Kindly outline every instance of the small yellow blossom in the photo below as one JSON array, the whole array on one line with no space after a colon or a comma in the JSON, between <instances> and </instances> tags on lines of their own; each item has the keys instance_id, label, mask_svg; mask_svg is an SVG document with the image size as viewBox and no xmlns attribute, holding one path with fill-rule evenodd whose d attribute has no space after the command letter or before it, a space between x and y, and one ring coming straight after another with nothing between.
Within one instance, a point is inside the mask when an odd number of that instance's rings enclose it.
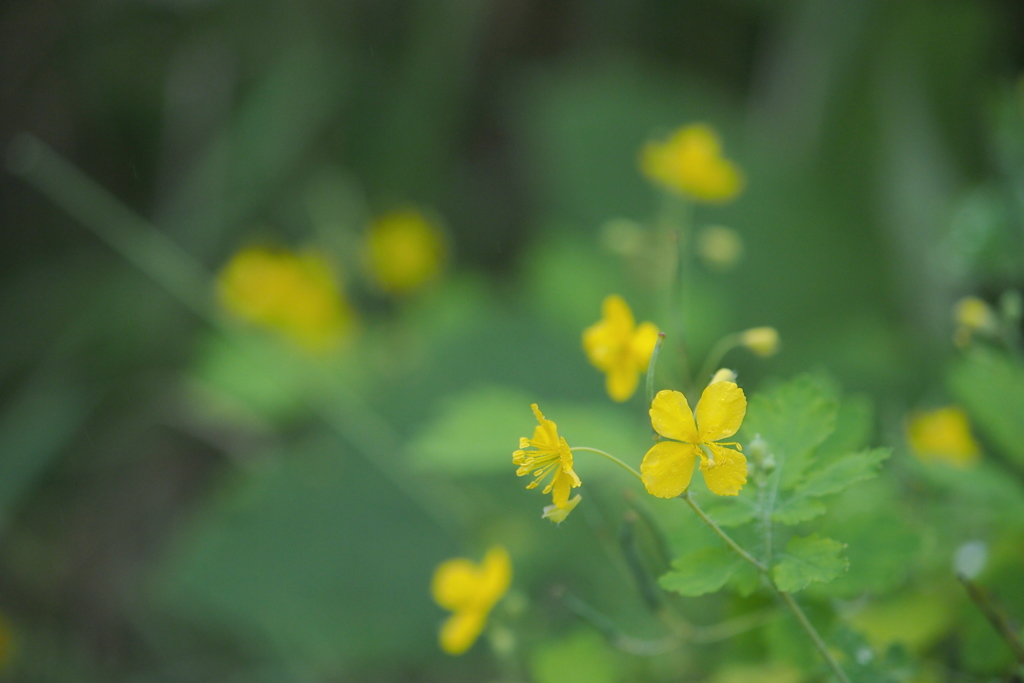
<instances>
[{"instance_id":1,"label":"small yellow blossom","mask_svg":"<svg viewBox=\"0 0 1024 683\"><path fill-rule=\"evenodd\" d=\"M727 271L736 266L742 256L743 250L743 241L737 232L725 226L708 226L698 234L696 244L697 253L708 267L720 271Z\"/></svg>"},{"instance_id":2,"label":"small yellow blossom","mask_svg":"<svg viewBox=\"0 0 1024 683\"><path fill-rule=\"evenodd\" d=\"M512 570L510 558L506 548L495 546L489 549L480 565L467 558L456 558L445 561L435 569L431 585L433 598L438 605L454 613L442 625L439 635L440 648L450 655L460 655L470 648L483 630L490 612L494 606L507 592L511 582Z\"/></svg>"},{"instance_id":3,"label":"small yellow blossom","mask_svg":"<svg viewBox=\"0 0 1024 683\"><path fill-rule=\"evenodd\" d=\"M557 426L554 422L545 418L536 404L532 404L531 408L539 424L535 429L533 439L521 438L519 448L513 454L513 464L518 465L517 476L531 475L535 478L526 488L531 489L536 487L553 472L552 479L543 490L544 494L552 493L554 512L545 507L544 517L558 522L562 521L579 502L579 495L569 501L570 489L581 486L581 481L573 469L573 457L566 440L558 435Z\"/></svg>"},{"instance_id":4,"label":"small yellow blossom","mask_svg":"<svg viewBox=\"0 0 1024 683\"><path fill-rule=\"evenodd\" d=\"M235 254L218 275L216 284L218 297L223 307L243 320L279 331L301 346L314 351L323 351L334 347L350 332L353 325L353 312L342 294L329 261L324 254L313 251L297 253L284 249L255 246L246 248Z\"/></svg>"},{"instance_id":5,"label":"small yellow blossom","mask_svg":"<svg viewBox=\"0 0 1024 683\"><path fill-rule=\"evenodd\" d=\"M748 329L740 334L740 344L761 357L768 357L773 355L778 352L779 346L779 335L776 329L772 327L758 327Z\"/></svg>"},{"instance_id":6,"label":"small yellow blossom","mask_svg":"<svg viewBox=\"0 0 1024 683\"><path fill-rule=\"evenodd\" d=\"M991 307L983 300L977 297L970 296L959 299L954 308L954 317L957 327L954 333L954 344L959 347L965 347L976 334L987 336L992 336L998 333L998 320Z\"/></svg>"},{"instance_id":7,"label":"small yellow blossom","mask_svg":"<svg viewBox=\"0 0 1024 683\"><path fill-rule=\"evenodd\" d=\"M730 201L740 193L744 182L740 168L722 156L721 144L716 132L705 124L697 123L678 128L666 141L650 141L644 147L641 154L641 171L651 180L674 192L685 195L697 201L718 203Z\"/></svg>"},{"instance_id":8,"label":"small yellow blossom","mask_svg":"<svg viewBox=\"0 0 1024 683\"><path fill-rule=\"evenodd\" d=\"M967 414L960 408L953 405L928 411L914 411L909 417L905 426L907 440L912 450L919 459L926 462L941 461L959 467L966 468L976 463L980 456L980 447L972 435Z\"/></svg>"},{"instance_id":9,"label":"small yellow blossom","mask_svg":"<svg viewBox=\"0 0 1024 683\"><path fill-rule=\"evenodd\" d=\"M737 495L747 479L747 462L739 443L718 441L736 434L741 425L746 409L746 399L742 390L733 382L723 381L710 384L705 388L696 408L696 420L684 395L679 391L662 390L655 396L650 411L652 425L656 432L667 440L656 443L645 455L641 465L642 480L648 492L657 497L670 498L678 496L686 490L690 483L696 461L700 458L700 467L709 490L720 496Z\"/></svg>"},{"instance_id":10,"label":"small yellow blossom","mask_svg":"<svg viewBox=\"0 0 1024 683\"><path fill-rule=\"evenodd\" d=\"M444 235L440 228L414 209L402 209L381 216L371 222L366 236L365 253L367 267L374 280L383 291L393 295L405 295L420 289L435 279L440 274L447 256Z\"/></svg>"},{"instance_id":11,"label":"small yellow blossom","mask_svg":"<svg viewBox=\"0 0 1024 683\"><path fill-rule=\"evenodd\" d=\"M645 322L637 326L631 310L623 298L617 295L610 295L604 299L602 306L602 320L586 329L582 337L583 347L591 363L607 375L606 384L607 392L613 400L621 402L630 398L637 389L640 375L646 370L657 341L659 330L653 323Z\"/></svg>"}]
</instances>

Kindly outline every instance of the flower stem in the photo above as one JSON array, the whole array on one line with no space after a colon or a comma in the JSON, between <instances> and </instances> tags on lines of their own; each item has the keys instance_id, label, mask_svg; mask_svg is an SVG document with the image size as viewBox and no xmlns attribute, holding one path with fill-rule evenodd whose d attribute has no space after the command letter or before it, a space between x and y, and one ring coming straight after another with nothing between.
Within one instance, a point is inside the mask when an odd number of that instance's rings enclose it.
<instances>
[{"instance_id":1,"label":"flower stem","mask_svg":"<svg viewBox=\"0 0 1024 683\"><path fill-rule=\"evenodd\" d=\"M775 584L768 570L767 566L756 559L740 546L700 508L693 499L688 489L681 497L710 528L738 555L757 569L771 589L786 605L793 613L802 627L811 639L815 647L841 683L850 683L850 679L846 675L811 622L789 592L781 591Z\"/></svg>"},{"instance_id":2,"label":"flower stem","mask_svg":"<svg viewBox=\"0 0 1024 683\"><path fill-rule=\"evenodd\" d=\"M723 337L714 345L707 355L704 363L701 368L700 373L695 379L698 382L708 382L713 374L727 353L736 347L739 343L740 336L736 334L731 334Z\"/></svg>"},{"instance_id":3,"label":"flower stem","mask_svg":"<svg viewBox=\"0 0 1024 683\"><path fill-rule=\"evenodd\" d=\"M665 332L658 332L657 340L650 358L646 375L646 385L645 387L648 406L653 402L654 394L654 376L657 363L660 352L666 337Z\"/></svg>"},{"instance_id":4,"label":"flower stem","mask_svg":"<svg viewBox=\"0 0 1024 683\"><path fill-rule=\"evenodd\" d=\"M571 452L582 451L591 452L602 456L615 463L629 472L642 482L641 474L621 460L610 454L601 450L589 447L576 446L569 448Z\"/></svg>"}]
</instances>

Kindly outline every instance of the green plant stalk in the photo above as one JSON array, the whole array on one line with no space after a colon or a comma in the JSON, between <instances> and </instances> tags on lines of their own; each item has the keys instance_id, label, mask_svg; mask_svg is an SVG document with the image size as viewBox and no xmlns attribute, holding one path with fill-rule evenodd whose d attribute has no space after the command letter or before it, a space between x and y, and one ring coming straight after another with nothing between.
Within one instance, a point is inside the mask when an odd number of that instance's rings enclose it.
<instances>
[{"instance_id":1,"label":"green plant stalk","mask_svg":"<svg viewBox=\"0 0 1024 683\"><path fill-rule=\"evenodd\" d=\"M757 560L740 546L703 511L692 498L691 494L688 489L681 497L708 526L735 552L759 571L770 588L787 606L793 613L802 627L811 639L815 647L841 683L851 683L849 679L829 650L824 641L804 612L789 593L780 590L775 584L766 565Z\"/></svg>"},{"instance_id":2,"label":"green plant stalk","mask_svg":"<svg viewBox=\"0 0 1024 683\"><path fill-rule=\"evenodd\" d=\"M723 359L728 353L739 345L741 337L737 334L730 334L719 339L709 352L699 374L695 379L698 381L709 381L712 375L718 368Z\"/></svg>"},{"instance_id":3,"label":"green plant stalk","mask_svg":"<svg viewBox=\"0 0 1024 683\"><path fill-rule=\"evenodd\" d=\"M1020 664L1024 664L1024 645L1011 625L1007 617L1003 611L981 586L962 574L956 576L964 586L969 596L1000 636L1007 644Z\"/></svg>"},{"instance_id":4,"label":"green plant stalk","mask_svg":"<svg viewBox=\"0 0 1024 683\"><path fill-rule=\"evenodd\" d=\"M621 460L606 452L595 448L580 446L575 446L568 449L572 452L583 451L598 454L616 464L629 472L642 482L642 478L639 472Z\"/></svg>"},{"instance_id":5,"label":"green plant stalk","mask_svg":"<svg viewBox=\"0 0 1024 683\"><path fill-rule=\"evenodd\" d=\"M646 374L645 388L648 406L653 402L654 394L654 380L656 367L660 352L665 340L666 336L665 332L659 332L655 345L650 358Z\"/></svg>"}]
</instances>

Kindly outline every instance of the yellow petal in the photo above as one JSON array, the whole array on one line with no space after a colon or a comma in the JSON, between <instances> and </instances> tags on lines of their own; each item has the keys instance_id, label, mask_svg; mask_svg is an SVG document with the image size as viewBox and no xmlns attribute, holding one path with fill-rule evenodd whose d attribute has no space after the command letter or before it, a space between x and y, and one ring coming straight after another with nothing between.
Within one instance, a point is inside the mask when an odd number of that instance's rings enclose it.
<instances>
[{"instance_id":1,"label":"yellow petal","mask_svg":"<svg viewBox=\"0 0 1024 683\"><path fill-rule=\"evenodd\" d=\"M702 460L701 467L708 489L720 496L728 496L737 495L747 479L747 462L745 456L740 452L715 443L707 443L707 447L711 450L714 456L714 465Z\"/></svg>"},{"instance_id":2,"label":"yellow petal","mask_svg":"<svg viewBox=\"0 0 1024 683\"><path fill-rule=\"evenodd\" d=\"M545 418L536 404L531 404L531 408L539 424L535 429L533 440L533 446L541 451L552 452L557 452L558 448L559 440L557 432L557 425L552 421Z\"/></svg>"},{"instance_id":3,"label":"yellow petal","mask_svg":"<svg viewBox=\"0 0 1024 683\"><path fill-rule=\"evenodd\" d=\"M653 401L649 412L651 417L653 427L657 433L664 437L692 444L700 443L693 414L684 395L680 392L671 390L663 390L658 392Z\"/></svg>"},{"instance_id":4,"label":"yellow petal","mask_svg":"<svg viewBox=\"0 0 1024 683\"><path fill-rule=\"evenodd\" d=\"M632 333L635 325L635 320L631 310L626 302L621 296L612 294L606 297L602 304L602 316L604 321L614 330L618 331L624 336Z\"/></svg>"},{"instance_id":5,"label":"yellow petal","mask_svg":"<svg viewBox=\"0 0 1024 683\"><path fill-rule=\"evenodd\" d=\"M614 401L621 402L628 400L635 392L639 382L639 377L638 373L634 368L622 365L607 370L606 384L606 388L609 395Z\"/></svg>"},{"instance_id":6,"label":"yellow petal","mask_svg":"<svg viewBox=\"0 0 1024 683\"><path fill-rule=\"evenodd\" d=\"M470 648L482 631L486 620L487 612L479 610L466 610L452 615L443 625L440 632L439 641L442 650L451 655L460 655Z\"/></svg>"},{"instance_id":7,"label":"yellow petal","mask_svg":"<svg viewBox=\"0 0 1024 683\"><path fill-rule=\"evenodd\" d=\"M456 558L445 561L437 567L433 576L431 588L433 597L436 603L446 609L454 611L461 609L474 602L479 591L482 579L476 564L467 558Z\"/></svg>"},{"instance_id":8,"label":"yellow petal","mask_svg":"<svg viewBox=\"0 0 1024 683\"><path fill-rule=\"evenodd\" d=\"M659 330L657 326L649 322L643 322L636 330L632 338L630 351L635 366L641 373L646 372L649 363L658 338Z\"/></svg>"},{"instance_id":9,"label":"yellow petal","mask_svg":"<svg viewBox=\"0 0 1024 683\"><path fill-rule=\"evenodd\" d=\"M558 507L564 507L567 503L572 482L569 476L559 467L555 472L552 482L552 503Z\"/></svg>"},{"instance_id":10,"label":"yellow petal","mask_svg":"<svg viewBox=\"0 0 1024 683\"><path fill-rule=\"evenodd\" d=\"M547 519L559 524L566 519L569 514L574 510L581 500L581 494L578 494L568 501L564 507L559 507L555 505L545 506L543 510L542 518Z\"/></svg>"},{"instance_id":11,"label":"yellow petal","mask_svg":"<svg viewBox=\"0 0 1024 683\"><path fill-rule=\"evenodd\" d=\"M715 441L732 436L737 432L745 416L746 400L743 392L734 382L716 382L706 387L697 406L696 415L701 442Z\"/></svg>"},{"instance_id":12,"label":"yellow petal","mask_svg":"<svg viewBox=\"0 0 1024 683\"><path fill-rule=\"evenodd\" d=\"M508 551L503 546L494 546L489 549L482 562L481 568L482 580L480 584L478 597L481 604L486 605L488 609L504 596L510 586L512 575L512 566Z\"/></svg>"},{"instance_id":13,"label":"yellow petal","mask_svg":"<svg viewBox=\"0 0 1024 683\"><path fill-rule=\"evenodd\" d=\"M670 441L663 441L654 445L645 455L640 468L643 482L648 492L656 497L671 498L680 495L688 486L692 477L696 455L697 446Z\"/></svg>"}]
</instances>

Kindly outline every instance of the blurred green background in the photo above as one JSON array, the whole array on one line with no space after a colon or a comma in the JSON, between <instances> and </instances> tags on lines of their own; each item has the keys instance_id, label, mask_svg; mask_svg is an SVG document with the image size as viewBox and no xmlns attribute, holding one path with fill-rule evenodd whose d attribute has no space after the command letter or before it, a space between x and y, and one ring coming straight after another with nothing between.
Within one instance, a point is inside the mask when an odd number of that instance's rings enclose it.
<instances>
[{"instance_id":1,"label":"blurred green background","mask_svg":"<svg viewBox=\"0 0 1024 683\"><path fill-rule=\"evenodd\" d=\"M637 463L648 438L642 398L614 406L580 349L580 332L597 320L604 295L622 293L642 320L662 320L665 310L644 261L609 249L610 221L650 223L660 198L637 170L643 142L693 120L711 123L748 180L737 202L697 208L694 225L725 224L743 237L744 259L728 273L698 266L693 281L689 344L698 358L723 334L765 324L779 329L784 351L768 361L737 352L729 361L746 387L806 370L827 371L851 392L871 398L882 443L900 445L903 415L913 406L946 402L953 301L969 293L989 299L1024 283L1024 4L1008 0L596 2L501 0L250 3L231 0L10 0L0 7L0 147L7 151L7 171L0 175L0 322L0 620L10 639L1 676L18 681L260 681L697 680L716 667L685 651L650 663L609 650L551 594L566 585L640 633L653 629L614 545L625 481L603 463L589 463L592 500L560 528L538 519L541 499L514 477L509 453L533 427L528 405L537 401L575 445L596 445ZM327 359L309 357L272 333L241 324L217 308L211 279L238 250L257 241L331 253L360 322L347 349ZM522 671L508 671L483 646L456 660L438 651L435 632L444 615L429 599L430 572L448 556L479 556L493 542L513 551ZM368 284L357 251L369 219L402 206L417 206L444 227L450 255L440 279L408 297L391 297ZM950 482L928 482L940 509L922 504L884 534L849 533L908 556L848 589L848 598L907 586L899 572L932 551L979 536L1004 542L1019 565L1019 471L1001 518L984 514L936 541ZM787 637L777 634L758 645L713 646L705 657L785 660ZM890 499L905 494L908 463L872 495ZM964 671L999 672L1003 653L961 664ZM1020 587L1004 596L1024 619ZM978 385L960 373L961 398ZM994 502L981 483L974 506Z\"/></svg>"}]
</instances>

